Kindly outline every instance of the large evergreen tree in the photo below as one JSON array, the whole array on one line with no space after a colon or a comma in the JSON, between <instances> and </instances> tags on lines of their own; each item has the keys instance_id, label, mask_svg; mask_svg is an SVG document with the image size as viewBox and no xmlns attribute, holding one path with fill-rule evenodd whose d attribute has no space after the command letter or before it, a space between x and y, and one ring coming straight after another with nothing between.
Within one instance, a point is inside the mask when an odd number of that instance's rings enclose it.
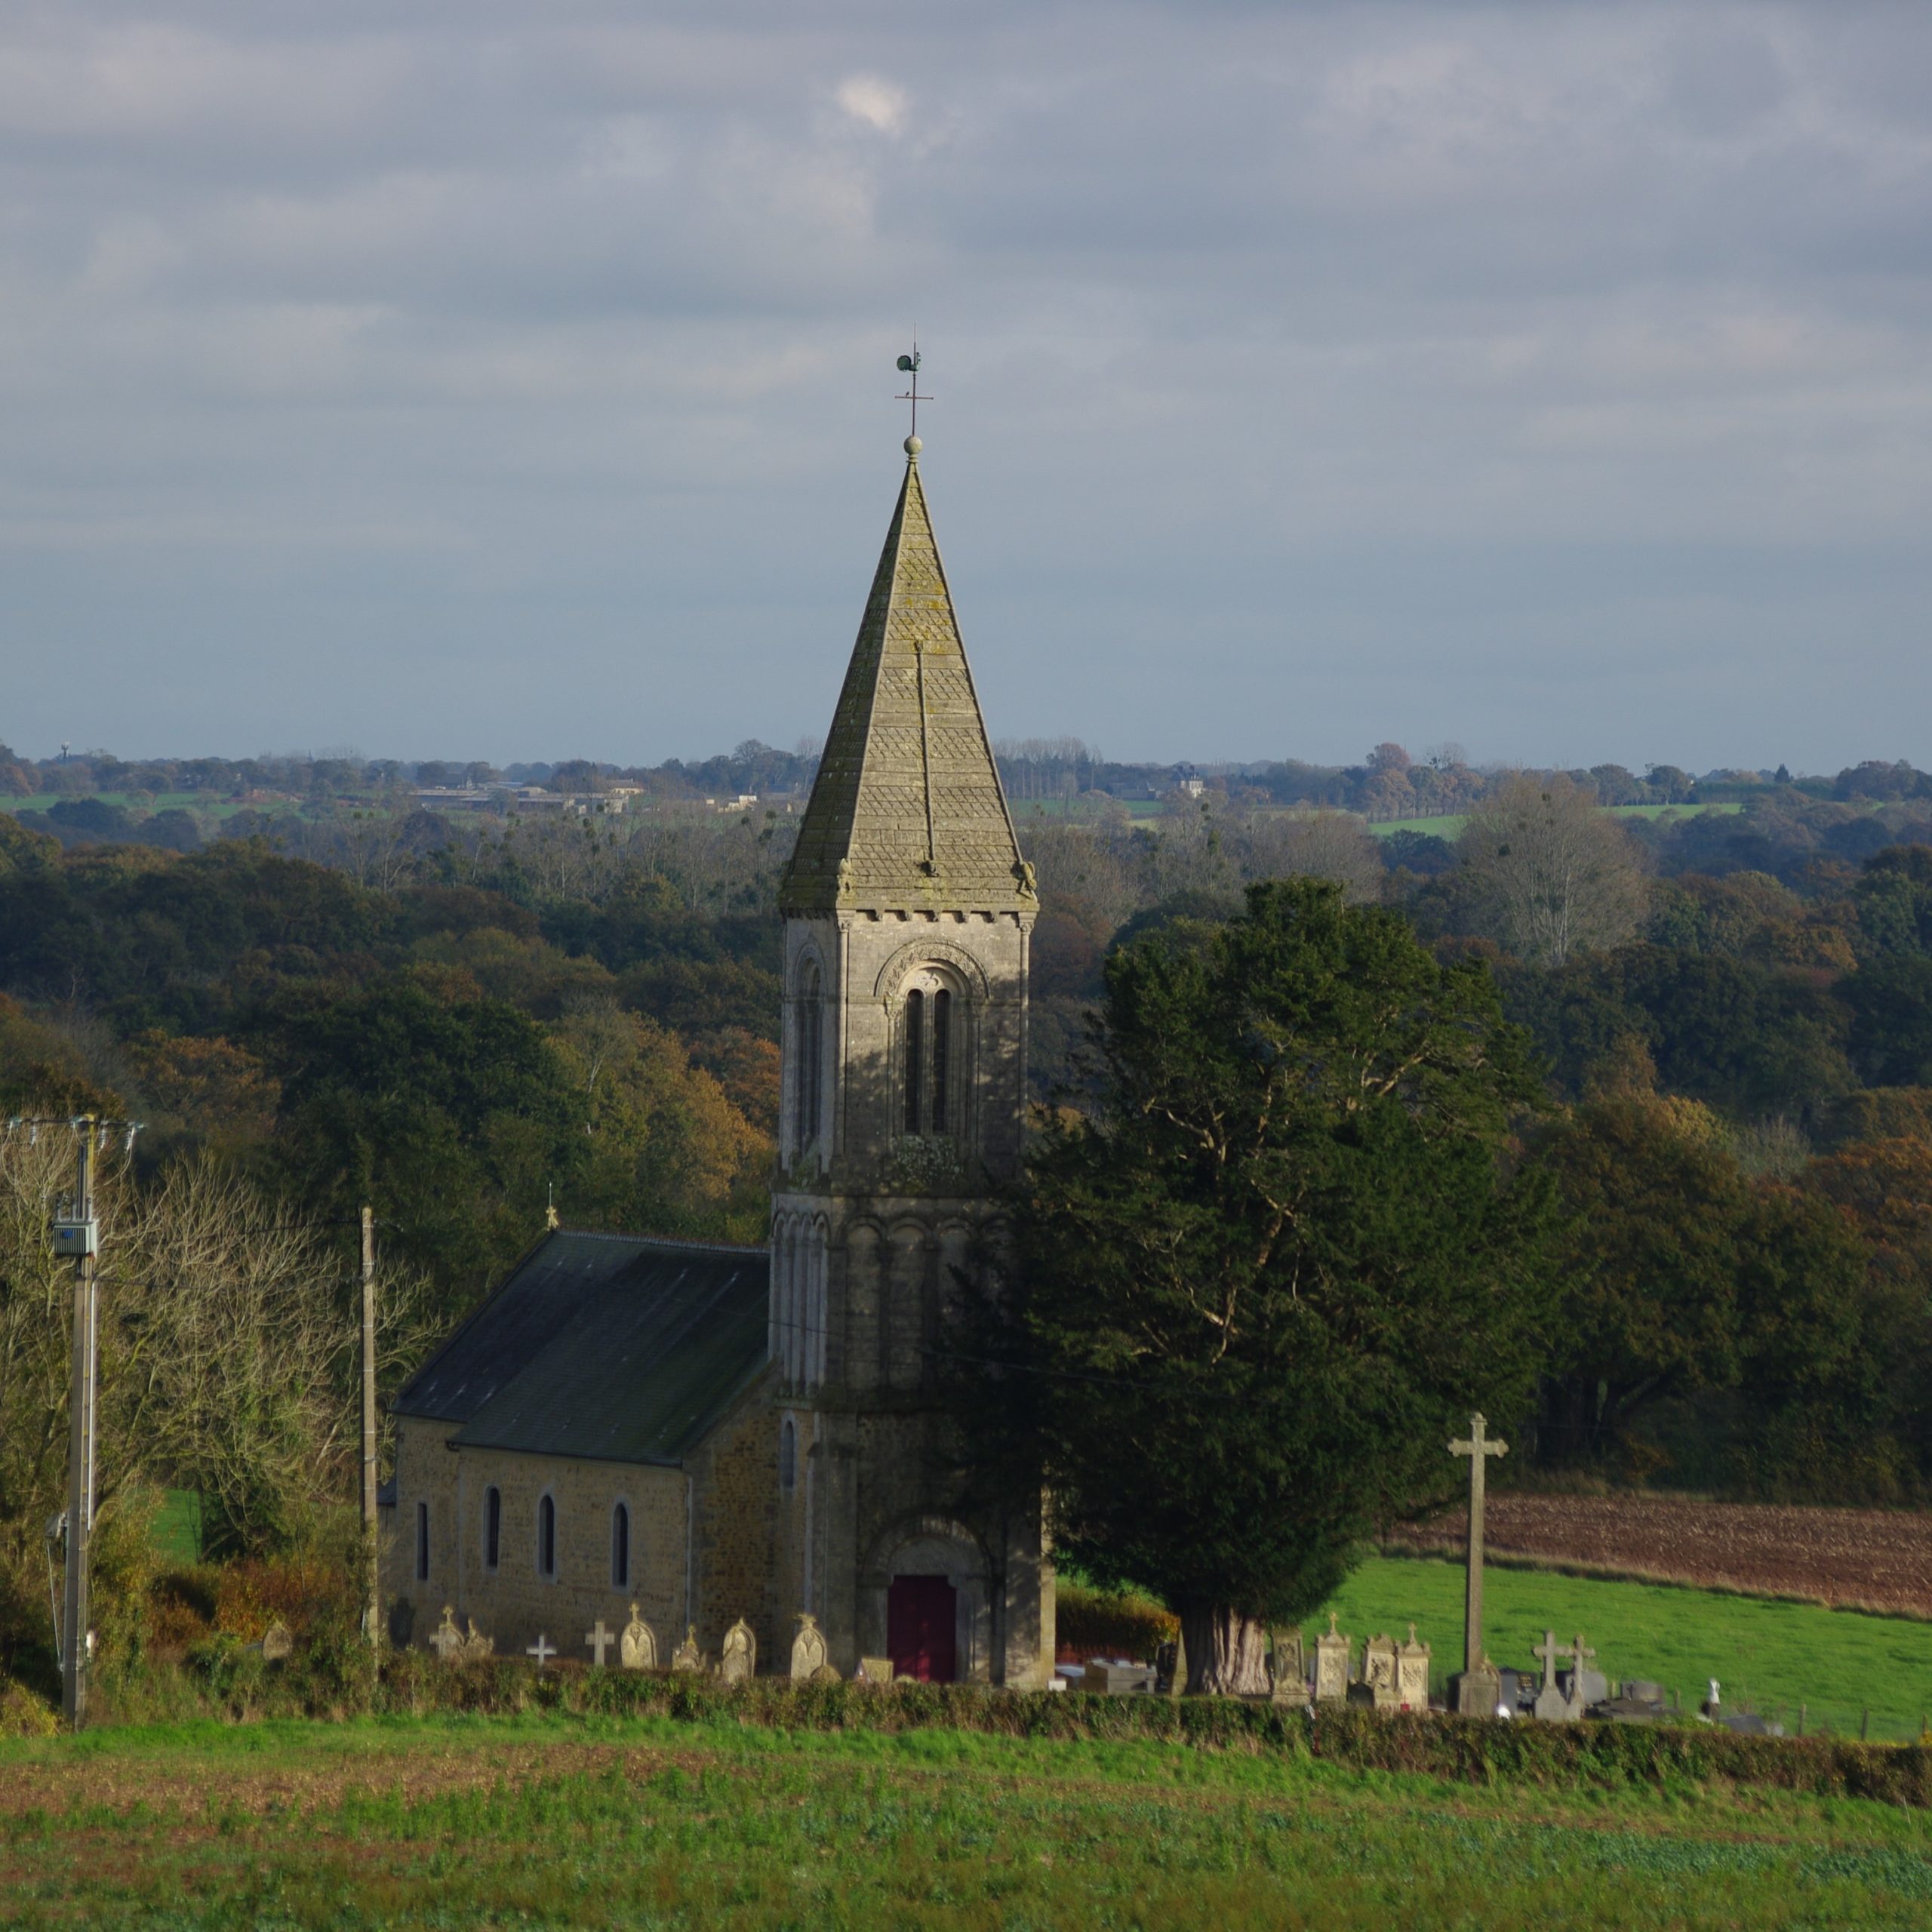
<instances>
[{"instance_id":1,"label":"large evergreen tree","mask_svg":"<svg viewBox=\"0 0 1932 1932\"><path fill-rule=\"evenodd\" d=\"M1549 1190L1511 1161L1508 1122L1537 1090L1525 1036L1503 1021L1485 968L1438 963L1388 911L1348 906L1334 884L1299 879L1254 886L1240 918L1153 933L1112 955L1092 1043L1096 1106L1051 1128L1035 1152L1019 1224L1020 1268L1004 1349L988 1380L1054 1500L1060 1546L1095 1574L1158 1590L1181 1615L1194 1689L1260 1689L1266 1621L1307 1614L1328 1595L1371 1527L1444 1494L1454 1481L1445 1438L1477 1407L1506 1420L1524 1409L1536 1369Z\"/></svg>"}]
</instances>

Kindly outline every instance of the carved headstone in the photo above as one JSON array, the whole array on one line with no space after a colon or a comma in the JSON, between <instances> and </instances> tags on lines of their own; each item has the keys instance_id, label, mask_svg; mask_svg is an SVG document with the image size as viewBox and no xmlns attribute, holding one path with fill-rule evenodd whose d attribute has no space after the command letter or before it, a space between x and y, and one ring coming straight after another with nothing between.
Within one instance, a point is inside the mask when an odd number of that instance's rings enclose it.
<instances>
[{"instance_id":1,"label":"carved headstone","mask_svg":"<svg viewBox=\"0 0 1932 1932\"><path fill-rule=\"evenodd\" d=\"M265 1632L261 1643L262 1656L266 1662L285 1661L292 1654L293 1644L291 1634L285 1625L277 1620L271 1623Z\"/></svg>"},{"instance_id":2,"label":"carved headstone","mask_svg":"<svg viewBox=\"0 0 1932 1932\"><path fill-rule=\"evenodd\" d=\"M827 1650L824 1637L817 1628L814 1614L803 1612L798 1617L800 1627L792 1649L790 1675L794 1681L811 1680L827 1662Z\"/></svg>"},{"instance_id":3,"label":"carved headstone","mask_svg":"<svg viewBox=\"0 0 1932 1932\"><path fill-rule=\"evenodd\" d=\"M737 1620L726 1633L716 1673L721 1681L734 1684L749 1681L755 1673L756 1646L755 1635L743 1617Z\"/></svg>"},{"instance_id":4,"label":"carved headstone","mask_svg":"<svg viewBox=\"0 0 1932 1932\"><path fill-rule=\"evenodd\" d=\"M1331 1612L1330 1631L1318 1635L1316 1640L1316 1674L1314 1694L1316 1702L1338 1704L1346 1703L1352 1638L1339 1631L1337 1615Z\"/></svg>"},{"instance_id":5,"label":"carved headstone","mask_svg":"<svg viewBox=\"0 0 1932 1932\"><path fill-rule=\"evenodd\" d=\"M1393 1638L1385 1633L1379 1633L1368 1639L1364 1657L1363 1681L1370 1690L1374 1709L1393 1710L1400 1702L1397 1683L1398 1646Z\"/></svg>"},{"instance_id":6,"label":"carved headstone","mask_svg":"<svg viewBox=\"0 0 1932 1932\"><path fill-rule=\"evenodd\" d=\"M454 1620L452 1606L444 1605L441 1621L429 1639L429 1644L436 1652L441 1661L445 1663L460 1663L464 1639Z\"/></svg>"},{"instance_id":7,"label":"carved headstone","mask_svg":"<svg viewBox=\"0 0 1932 1932\"><path fill-rule=\"evenodd\" d=\"M657 1663L657 1647L654 1634L648 1625L641 1620L636 1602L629 1605L629 1618L620 1637L620 1660L623 1668L632 1671L656 1669Z\"/></svg>"},{"instance_id":8,"label":"carved headstone","mask_svg":"<svg viewBox=\"0 0 1932 1932\"><path fill-rule=\"evenodd\" d=\"M894 1667L890 1657L866 1657L861 1658L856 1681L878 1688L889 1685L894 1678Z\"/></svg>"},{"instance_id":9,"label":"carved headstone","mask_svg":"<svg viewBox=\"0 0 1932 1932\"><path fill-rule=\"evenodd\" d=\"M1272 1667L1272 1700L1277 1704L1302 1706L1309 1700L1303 1636L1299 1627L1275 1631Z\"/></svg>"},{"instance_id":10,"label":"carved headstone","mask_svg":"<svg viewBox=\"0 0 1932 1932\"><path fill-rule=\"evenodd\" d=\"M466 1632L462 1651L462 1660L466 1663L478 1662L489 1657L494 1654L494 1640L477 1629L472 1620L466 1619Z\"/></svg>"},{"instance_id":11,"label":"carved headstone","mask_svg":"<svg viewBox=\"0 0 1932 1932\"><path fill-rule=\"evenodd\" d=\"M1415 1625L1410 1624L1408 1640L1398 1647L1397 1662L1398 1706L1417 1713L1428 1710L1432 1651L1429 1644L1417 1641Z\"/></svg>"},{"instance_id":12,"label":"carved headstone","mask_svg":"<svg viewBox=\"0 0 1932 1932\"><path fill-rule=\"evenodd\" d=\"M696 1640L694 1626L688 1626L686 1636L673 1653L670 1669L675 1672L692 1673L701 1672L704 1668L703 1657Z\"/></svg>"}]
</instances>

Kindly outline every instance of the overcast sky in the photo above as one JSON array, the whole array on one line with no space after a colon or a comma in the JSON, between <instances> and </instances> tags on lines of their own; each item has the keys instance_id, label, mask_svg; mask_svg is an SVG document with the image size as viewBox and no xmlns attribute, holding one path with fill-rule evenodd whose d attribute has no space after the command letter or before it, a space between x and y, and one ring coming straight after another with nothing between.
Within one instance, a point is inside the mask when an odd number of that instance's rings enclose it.
<instances>
[{"instance_id":1,"label":"overcast sky","mask_svg":"<svg viewBox=\"0 0 1932 1932\"><path fill-rule=\"evenodd\" d=\"M37 755L66 740L134 755L354 746L371 755L645 761L823 736L897 484L905 420L893 358L921 333L927 485L990 725L999 737L1078 734L1118 757L1357 759L1380 739L1531 762L1838 766L1873 755L1932 764L1932 7L1924 5L1123 4L340 0L149 6L12 0L0 39L0 737Z\"/></svg>"}]
</instances>

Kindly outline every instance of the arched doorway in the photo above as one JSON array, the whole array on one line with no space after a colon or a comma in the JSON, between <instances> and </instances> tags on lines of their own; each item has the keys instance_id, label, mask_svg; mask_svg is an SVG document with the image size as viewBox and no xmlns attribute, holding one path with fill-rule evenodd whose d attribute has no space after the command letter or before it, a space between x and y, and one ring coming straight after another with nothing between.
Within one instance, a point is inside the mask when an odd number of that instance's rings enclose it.
<instances>
[{"instance_id":1,"label":"arched doorway","mask_svg":"<svg viewBox=\"0 0 1932 1932\"><path fill-rule=\"evenodd\" d=\"M908 1676L921 1681L950 1682L957 1680L958 1592L950 1578L943 1574L895 1574L888 1586L887 1610L888 1647L895 1677Z\"/></svg>"}]
</instances>

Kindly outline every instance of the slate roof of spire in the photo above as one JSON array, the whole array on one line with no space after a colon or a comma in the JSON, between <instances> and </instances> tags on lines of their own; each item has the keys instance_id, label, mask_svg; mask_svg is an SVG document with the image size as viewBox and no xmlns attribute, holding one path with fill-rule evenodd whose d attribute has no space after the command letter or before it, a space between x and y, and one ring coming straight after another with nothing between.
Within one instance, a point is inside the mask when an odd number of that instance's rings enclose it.
<instances>
[{"instance_id":1,"label":"slate roof of spire","mask_svg":"<svg viewBox=\"0 0 1932 1932\"><path fill-rule=\"evenodd\" d=\"M391 1404L392 1413L447 1421L455 1444L591 1459L675 1465L763 1372L768 1357L768 1251L563 1230L549 1233L524 1257L500 1287L431 1357Z\"/></svg>"},{"instance_id":2,"label":"slate roof of spire","mask_svg":"<svg viewBox=\"0 0 1932 1932\"><path fill-rule=\"evenodd\" d=\"M787 913L839 908L1002 910L1035 903L1030 870L1023 864L986 731L924 496L915 438L907 438L908 465L780 903Z\"/></svg>"}]
</instances>

